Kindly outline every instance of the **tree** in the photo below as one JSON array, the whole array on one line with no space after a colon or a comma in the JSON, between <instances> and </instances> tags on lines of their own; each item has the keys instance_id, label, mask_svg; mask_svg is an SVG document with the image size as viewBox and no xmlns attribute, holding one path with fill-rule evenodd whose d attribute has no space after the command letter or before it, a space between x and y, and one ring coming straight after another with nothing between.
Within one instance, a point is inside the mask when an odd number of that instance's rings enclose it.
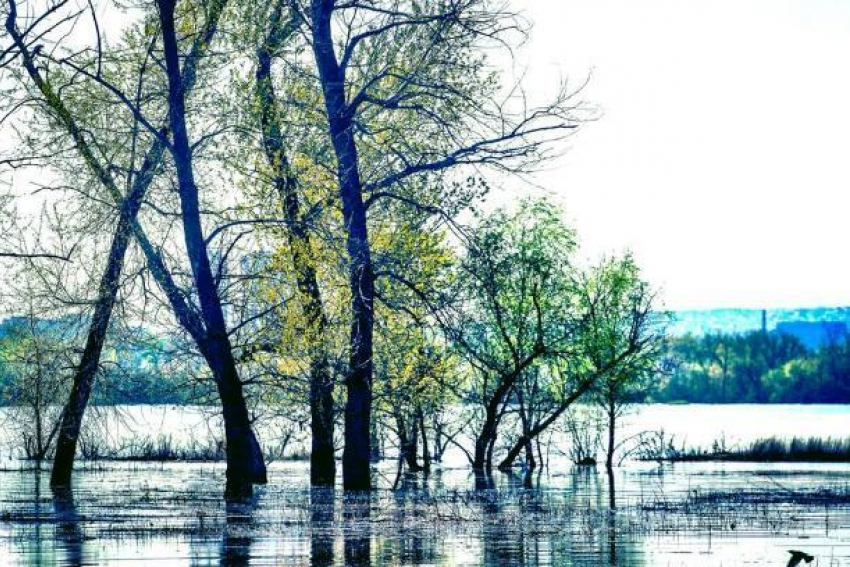
<instances>
[{"instance_id":1,"label":"tree","mask_svg":"<svg viewBox=\"0 0 850 567\"><path fill-rule=\"evenodd\" d=\"M250 489L251 483L266 483L266 472L262 452L252 429L231 344L216 280L210 262L207 242L202 225L199 199L193 164L194 151L190 143L186 118L186 87L179 60L181 55L177 37L175 17L176 0L156 0L158 5L168 86L168 109L171 138L169 149L174 162L181 208L183 231L187 254L198 296L205 333L198 345L209 365L215 379L222 405L228 453L228 492L239 493Z\"/></svg>"},{"instance_id":2,"label":"tree","mask_svg":"<svg viewBox=\"0 0 850 567\"><path fill-rule=\"evenodd\" d=\"M0 365L2 369L2 392L4 401L11 407L9 429L20 435L25 457L36 460L38 467L52 450L60 423L59 405L63 397L67 395L67 372L71 365L70 356L72 352L68 347L69 340L75 338L73 321L39 319L30 300L26 315L9 320L6 324L0 343Z\"/></svg>"},{"instance_id":3,"label":"tree","mask_svg":"<svg viewBox=\"0 0 850 567\"><path fill-rule=\"evenodd\" d=\"M285 0L279 0L271 6L267 34L257 49L256 92L259 105L263 144L273 184L280 198L291 265L294 273L303 320L302 331L308 336L309 350L309 394L311 438L311 484L333 486L336 473L334 453L334 378L332 374L327 341L328 321L313 255L314 248L307 220L304 215L299 180L290 162L283 119L283 106L278 98L272 78L272 60L298 25L297 13L290 22L285 19Z\"/></svg>"},{"instance_id":4,"label":"tree","mask_svg":"<svg viewBox=\"0 0 850 567\"><path fill-rule=\"evenodd\" d=\"M510 468L522 450L526 450L526 461L530 470L536 466L531 442L553 424L588 391L603 392L609 427L609 441L613 443L614 421L622 403L636 400L644 380L654 375L662 350L663 329L654 310L654 295L646 283L641 280L638 268L630 255L623 258L608 260L588 272L576 272L569 290L573 303L572 334L557 356L541 361L522 374L514 386L513 398L520 421L521 435L509 445L509 450L499 465L502 470ZM613 457L613 445L609 445L609 462Z\"/></svg>"},{"instance_id":5,"label":"tree","mask_svg":"<svg viewBox=\"0 0 850 567\"><path fill-rule=\"evenodd\" d=\"M546 201L523 200L514 212L499 210L482 219L470 234L469 243L456 275L455 302L444 312L443 321L452 344L468 366L465 400L480 410L470 462L476 471L483 472L491 470L493 453L500 426L517 384L533 369L570 353L577 324L572 259L576 248L574 231L562 223L560 210ZM519 445L520 451L530 439L525 438ZM587 387L576 385L578 391Z\"/></svg>"},{"instance_id":6,"label":"tree","mask_svg":"<svg viewBox=\"0 0 850 567\"><path fill-rule=\"evenodd\" d=\"M583 348L594 372L598 377L593 392L594 401L603 409L607 423L606 469L609 476L611 504L614 500L613 469L616 448L616 421L628 403L639 400L660 373L659 363L663 354L664 328L665 314L657 311L655 294L641 276L639 270L631 255L608 259L590 273L581 287L582 302L588 315L586 322L587 329L583 336Z\"/></svg>"},{"instance_id":7,"label":"tree","mask_svg":"<svg viewBox=\"0 0 850 567\"><path fill-rule=\"evenodd\" d=\"M343 457L343 480L346 488L365 489L371 486L369 467L374 335L375 268L368 219L381 200L395 200L419 210L440 214L447 193L440 192L442 176L449 170L462 166L481 165L516 172L539 161L547 144L575 126L565 92L547 107L511 113L497 93L492 75L487 73L481 53L485 44L499 44L516 26L516 19L482 0L355 2L312 0L291 4L305 16L314 63L322 93L328 141L332 151L347 242L351 304L350 363L346 378L345 445ZM427 195L406 193L409 182L431 179L438 192Z\"/></svg>"},{"instance_id":8,"label":"tree","mask_svg":"<svg viewBox=\"0 0 850 567\"><path fill-rule=\"evenodd\" d=\"M376 375L381 379L382 389L376 393L376 412L378 417L386 416L389 429L395 431L398 441L400 462L411 472L430 471L431 453L427 424L439 407L450 399L451 391L446 383L452 371L452 357L448 355L442 341L437 338L434 327L423 323L425 318L415 318L396 313L385 315L378 330ZM418 464L421 446L422 465Z\"/></svg>"},{"instance_id":9,"label":"tree","mask_svg":"<svg viewBox=\"0 0 850 567\"><path fill-rule=\"evenodd\" d=\"M70 483L71 471L84 413L87 405L117 295L125 256L131 237L131 227L135 222L149 183L149 178L162 151L160 146L152 147L131 191L126 197L122 197L110 175L95 156L81 129L72 117L52 85L37 66L36 55L30 47L36 38L40 39L47 33L36 26L61 7L61 3L50 7L47 12L23 30L18 29L18 8L16 0L9 0L5 29L13 44L8 50L12 57L5 65L9 65L15 58L19 58L27 74L43 98L46 110L67 130L82 158L105 184L112 188L120 214L100 286L84 351L74 376L72 392L63 412L52 481L53 485L66 485ZM208 33L216 28L213 20Z\"/></svg>"},{"instance_id":10,"label":"tree","mask_svg":"<svg viewBox=\"0 0 850 567\"><path fill-rule=\"evenodd\" d=\"M52 5L22 33L16 32L17 4L10 0L6 28L15 45L5 65L20 58L40 100L41 108L52 120L52 127L66 133L84 166L114 205L123 211L104 279L108 284L103 290L90 335L90 355L83 358L81 387L69 403L69 425L61 460L57 459L55 484L68 483L76 439L73 430L78 432L111 311L114 282L120 274L122 241L129 240L127 224L147 260L148 268L166 296L176 319L192 338L211 369L221 399L228 445L228 491L240 492L267 478L261 452L252 430L215 279L210 264L207 245L201 225L197 188L192 169L193 146L189 144L185 118L185 97L195 81L197 60L211 41L226 2L210 2L200 14L190 11L182 15L187 26L192 27L192 18L201 15L204 21L180 69L180 50L174 28L174 2L163 3L158 23L147 16L141 27L141 57L129 60L146 79L153 73L148 66L160 30L166 65L167 98L163 100L158 87L149 91L147 82L139 79L135 97L128 96L116 81L127 74L107 72L111 58L103 52L99 34L96 49L79 51L57 60L42 50L27 51L35 40L48 41L51 33L74 21L78 14L60 15L64 2ZM190 294L181 289L167 265L161 250L155 247L127 204L114 174L124 172L133 197L140 199L165 161L166 150L171 155L179 187L180 215L192 281ZM80 127L86 117L82 111L74 113L64 100L79 92L79 84L84 83L89 100L96 91L133 118L129 136L114 142L130 162L118 167L100 150L113 144L101 144L89 135L95 132L107 136L115 132L115 128ZM58 88L45 78L35 61L52 66L52 76L62 78L62 67L72 71L67 84ZM144 115L145 105L157 112L167 107L168 119L159 127ZM147 153L135 150L143 140L151 141ZM119 56L113 59L118 67L128 61ZM193 306L190 297L197 296L201 308ZM131 34L129 43L139 39ZM143 156L137 167L138 154Z\"/></svg>"}]
</instances>

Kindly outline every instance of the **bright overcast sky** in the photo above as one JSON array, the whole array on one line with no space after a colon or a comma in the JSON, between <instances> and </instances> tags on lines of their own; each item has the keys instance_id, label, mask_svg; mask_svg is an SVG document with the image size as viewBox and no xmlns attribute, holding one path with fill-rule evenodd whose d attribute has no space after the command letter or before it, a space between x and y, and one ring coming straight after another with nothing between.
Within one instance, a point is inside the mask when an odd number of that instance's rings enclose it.
<instances>
[{"instance_id":1,"label":"bright overcast sky","mask_svg":"<svg viewBox=\"0 0 850 567\"><path fill-rule=\"evenodd\" d=\"M553 90L563 77L577 84L592 75L583 97L601 108L600 120L586 125L569 141L569 152L536 180L557 196L578 230L587 256L632 249L644 268L646 276L661 289L668 308L850 306L850 91L850 0L511 0L534 25L530 41L519 57L519 67L527 67L526 87L534 97Z\"/></svg>"},{"instance_id":2,"label":"bright overcast sky","mask_svg":"<svg viewBox=\"0 0 850 567\"><path fill-rule=\"evenodd\" d=\"M850 305L850 93L850 1L835 0L515 0L534 23L530 44L523 56L531 72L530 90L551 86L561 75L577 81L593 71L585 97L600 106L604 115L571 140L568 154L538 180L557 195L577 227L586 252L596 254L631 248L653 282L662 287L668 308Z\"/></svg>"}]
</instances>

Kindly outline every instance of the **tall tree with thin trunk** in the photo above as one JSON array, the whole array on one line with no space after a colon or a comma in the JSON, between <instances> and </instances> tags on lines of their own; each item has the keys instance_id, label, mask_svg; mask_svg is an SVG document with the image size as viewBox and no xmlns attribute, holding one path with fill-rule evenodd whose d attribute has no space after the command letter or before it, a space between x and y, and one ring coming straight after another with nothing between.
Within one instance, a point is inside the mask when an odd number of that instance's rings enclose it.
<instances>
[{"instance_id":1,"label":"tall tree with thin trunk","mask_svg":"<svg viewBox=\"0 0 850 567\"><path fill-rule=\"evenodd\" d=\"M614 506L613 470L617 451L621 446L616 437L616 423L628 404L643 398L655 378L662 375L660 364L663 355L666 315L658 310L655 293L641 277L640 271L630 254L620 258L607 259L585 276L582 288L582 301L589 312L585 344L588 359L593 369L600 375L593 392L593 399L603 411L607 424L606 453L606 470L610 484L611 506Z\"/></svg>"},{"instance_id":2,"label":"tall tree with thin trunk","mask_svg":"<svg viewBox=\"0 0 850 567\"><path fill-rule=\"evenodd\" d=\"M227 448L227 492L234 494L249 490L251 483L266 483L266 471L262 453L253 431L232 349L220 297L211 265L201 220L199 197L193 166L193 150L189 140L186 118L186 86L181 72L180 55L175 22L176 0L157 0L163 41L163 50L168 86L168 109L171 138L169 149L175 164L185 244L206 332L199 346L213 374L221 401L224 419Z\"/></svg>"},{"instance_id":3,"label":"tall tree with thin trunk","mask_svg":"<svg viewBox=\"0 0 850 567\"><path fill-rule=\"evenodd\" d=\"M307 220L302 209L299 183L287 153L285 128L282 119L283 107L275 90L272 74L273 59L300 22L296 12L288 20L284 0L278 0L271 9L266 36L257 50L256 89L259 106L264 151L271 172L272 182L280 198L290 258L305 324L304 331L308 336L309 351L309 393L311 440L311 484L318 486L334 484L336 475L334 451L334 381L326 338L328 323L313 254L313 245Z\"/></svg>"},{"instance_id":4,"label":"tall tree with thin trunk","mask_svg":"<svg viewBox=\"0 0 850 567\"><path fill-rule=\"evenodd\" d=\"M322 86L330 136L337 162L337 176L345 226L347 233L347 249L349 257L349 284L351 292L350 362L345 382L347 394L345 413L345 442L343 456L343 483L346 489L371 489L370 461L373 357L373 314L375 294L374 268L372 262L357 146L354 137L354 118L348 105L344 69L340 64L335 53L332 25L334 0L314 0L311 7L313 51Z\"/></svg>"},{"instance_id":5,"label":"tall tree with thin trunk","mask_svg":"<svg viewBox=\"0 0 850 567\"><path fill-rule=\"evenodd\" d=\"M516 17L493 7L485 0L341 2L334 0L292 0L291 6L305 17L313 60L322 95L327 137L332 153L345 230L351 299L349 365L346 377L345 442L343 457L343 484L350 489L371 488L369 464L373 393L373 372L376 277L404 278L403 271L376 265L368 217L390 210L387 201L431 216L450 216L454 204L468 202L471 195L450 180L448 171L465 166L485 166L509 172L521 171L543 160L548 144L576 126L565 91L551 105L511 112L481 56L486 45L511 43L510 33L518 28Z\"/></svg>"}]
</instances>

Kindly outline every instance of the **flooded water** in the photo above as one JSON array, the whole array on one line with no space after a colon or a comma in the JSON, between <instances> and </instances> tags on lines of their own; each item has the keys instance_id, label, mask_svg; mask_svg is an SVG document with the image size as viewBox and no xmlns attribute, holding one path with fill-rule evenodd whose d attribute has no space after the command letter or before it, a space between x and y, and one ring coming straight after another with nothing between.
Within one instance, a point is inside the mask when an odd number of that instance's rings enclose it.
<instances>
[{"instance_id":1,"label":"flooded water","mask_svg":"<svg viewBox=\"0 0 850 567\"><path fill-rule=\"evenodd\" d=\"M850 565L850 465L804 464L692 463L660 466L653 463L626 462L615 472L615 509L610 506L609 480L603 469L575 468L554 456L547 470L530 478L494 475L494 488L475 491L472 474L453 457L427 477L406 477L394 491L395 462L380 463L376 472L380 489L368 494L346 494L339 490L310 490L306 462L273 462L268 483L251 500L227 503L222 498L224 467L217 463L86 463L76 472L74 490L56 494L49 489L47 472L19 470L10 461L0 475L0 565L279 565L529 565L787 565L789 549L799 549L816 556L815 566ZM705 407L650 407L630 421L626 429L657 421L674 433L679 422L693 436L719 431L746 442L746 431L763 429L770 409L758 408L747 430L745 406L719 410L709 422ZM847 408L826 408L818 420L815 406L775 416L769 433L825 434L827 426L846 435L850 421Z\"/></svg>"}]
</instances>

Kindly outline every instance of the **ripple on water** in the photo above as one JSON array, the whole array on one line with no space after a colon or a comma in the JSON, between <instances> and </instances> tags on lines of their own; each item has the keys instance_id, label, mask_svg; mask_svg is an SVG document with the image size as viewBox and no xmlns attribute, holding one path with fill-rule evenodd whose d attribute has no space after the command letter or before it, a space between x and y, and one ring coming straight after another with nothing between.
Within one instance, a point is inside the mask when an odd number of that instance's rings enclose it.
<instances>
[{"instance_id":1,"label":"ripple on water","mask_svg":"<svg viewBox=\"0 0 850 567\"><path fill-rule=\"evenodd\" d=\"M682 464L663 468L646 465L626 468L617 474L617 510L609 511L606 477L592 469L541 477L538 489L523 488L522 480L499 476L494 489L474 491L472 477L465 470L436 471L426 482L407 478L401 490L380 490L364 495L308 488L306 464L276 464L270 468L270 483L249 500L226 503L221 498L224 468L216 464L142 464L113 463L78 471L73 492L50 492L47 472L0 471L0 565L111 565L144 558L146 564L348 565L353 564L398 565L696 565L785 564L788 549L800 548L819 557L818 566L850 564L850 466Z\"/></svg>"}]
</instances>

